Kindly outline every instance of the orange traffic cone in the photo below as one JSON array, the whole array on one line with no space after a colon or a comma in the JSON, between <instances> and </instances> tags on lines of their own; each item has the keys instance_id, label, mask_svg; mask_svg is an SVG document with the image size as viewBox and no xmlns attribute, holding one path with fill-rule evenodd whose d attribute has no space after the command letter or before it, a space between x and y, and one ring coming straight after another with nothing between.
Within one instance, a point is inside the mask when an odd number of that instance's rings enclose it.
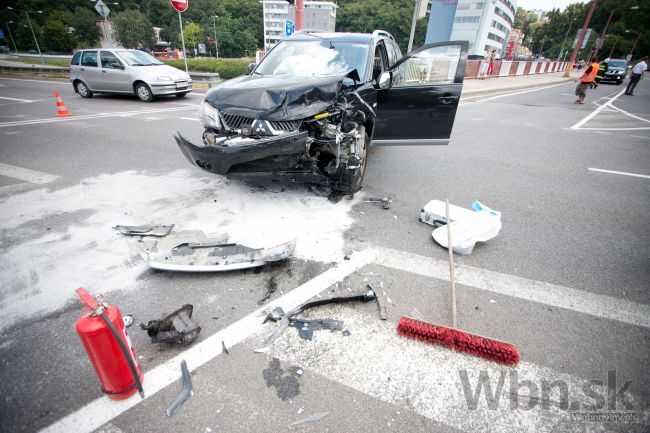
<instances>
[{"instance_id":1,"label":"orange traffic cone","mask_svg":"<svg viewBox=\"0 0 650 433\"><path fill-rule=\"evenodd\" d=\"M57 109L57 117L62 117L71 116L71 112L67 110L61 97L58 92L55 92L54 95L56 99Z\"/></svg>"}]
</instances>

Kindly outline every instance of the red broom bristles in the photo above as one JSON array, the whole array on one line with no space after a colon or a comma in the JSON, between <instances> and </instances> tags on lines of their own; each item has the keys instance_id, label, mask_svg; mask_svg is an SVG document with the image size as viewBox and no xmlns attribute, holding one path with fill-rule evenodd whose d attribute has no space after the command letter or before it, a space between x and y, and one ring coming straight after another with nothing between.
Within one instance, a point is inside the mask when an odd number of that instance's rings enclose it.
<instances>
[{"instance_id":1,"label":"red broom bristles","mask_svg":"<svg viewBox=\"0 0 650 433\"><path fill-rule=\"evenodd\" d=\"M406 317L401 317L397 329L398 333L403 336L431 344L441 344L453 350L467 353L506 365L516 365L519 361L520 357L516 349L511 344L475 335L456 329L433 324Z\"/></svg>"}]
</instances>

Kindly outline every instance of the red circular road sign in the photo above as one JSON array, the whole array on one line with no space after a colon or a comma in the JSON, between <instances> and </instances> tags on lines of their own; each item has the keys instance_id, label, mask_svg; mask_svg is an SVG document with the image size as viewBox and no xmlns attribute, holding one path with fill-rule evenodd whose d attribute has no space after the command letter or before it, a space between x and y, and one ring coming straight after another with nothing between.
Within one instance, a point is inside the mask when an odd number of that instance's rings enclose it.
<instances>
[{"instance_id":1,"label":"red circular road sign","mask_svg":"<svg viewBox=\"0 0 650 433\"><path fill-rule=\"evenodd\" d=\"M184 12L188 7L189 0L171 0L172 6L177 10L180 12Z\"/></svg>"}]
</instances>

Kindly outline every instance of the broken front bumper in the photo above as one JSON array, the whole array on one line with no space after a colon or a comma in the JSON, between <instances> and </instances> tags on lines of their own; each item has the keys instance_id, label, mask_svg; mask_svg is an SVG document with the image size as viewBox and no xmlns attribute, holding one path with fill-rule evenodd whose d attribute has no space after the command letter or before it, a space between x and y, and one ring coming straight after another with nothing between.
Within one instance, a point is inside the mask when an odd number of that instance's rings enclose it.
<instances>
[{"instance_id":1,"label":"broken front bumper","mask_svg":"<svg viewBox=\"0 0 650 433\"><path fill-rule=\"evenodd\" d=\"M190 163L208 172L223 175L233 174L233 167L245 164L253 164L257 161L284 155L303 155L306 151L308 132L298 132L256 140L249 143L242 143L234 146L212 145L195 145L183 137L180 133L176 132L174 137L181 150ZM270 166L268 170L261 170L254 174L259 174L263 172L273 172L282 171L282 168Z\"/></svg>"}]
</instances>

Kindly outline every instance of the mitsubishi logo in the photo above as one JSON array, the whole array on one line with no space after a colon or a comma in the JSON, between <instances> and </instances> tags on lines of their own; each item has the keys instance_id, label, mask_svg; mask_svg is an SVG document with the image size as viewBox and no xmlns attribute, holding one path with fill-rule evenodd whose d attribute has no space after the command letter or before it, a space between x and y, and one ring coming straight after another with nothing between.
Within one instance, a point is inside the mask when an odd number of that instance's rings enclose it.
<instances>
[{"instance_id":1,"label":"mitsubishi logo","mask_svg":"<svg viewBox=\"0 0 650 433\"><path fill-rule=\"evenodd\" d=\"M267 121L263 120L254 120L253 124L251 126L251 131L253 135L272 135L272 132L268 125Z\"/></svg>"}]
</instances>

